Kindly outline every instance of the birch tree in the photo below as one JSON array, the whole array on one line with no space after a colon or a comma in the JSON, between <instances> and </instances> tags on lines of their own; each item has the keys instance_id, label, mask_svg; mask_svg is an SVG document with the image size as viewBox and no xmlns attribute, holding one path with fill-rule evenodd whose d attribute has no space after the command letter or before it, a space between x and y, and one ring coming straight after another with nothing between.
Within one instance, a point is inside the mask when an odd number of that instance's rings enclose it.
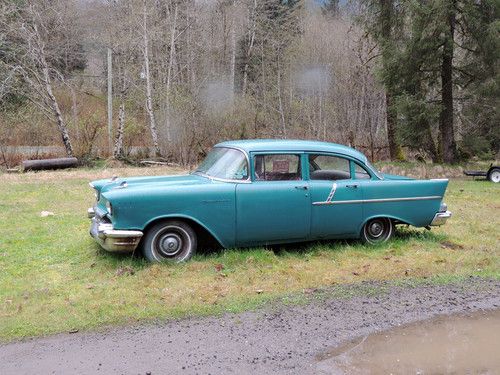
<instances>
[{"instance_id":1,"label":"birch tree","mask_svg":"<svg viewBox=\"0 0 500 375\"><path fill-rule=\"evenodd\" d=\"M15 47L9 57L8 66L12 74L16 74L27 83L19 94L24 95L46 115L49 119L53 119L55 123L68 156L73 156L73 149L67 125L58 100L54 92L54 81L64 82L64 77L52 63L58 60L50 53L58 47L49 44L53 26L57 25L61 28L57 31L62 33L62 29L69 26L62 17L60 3L44 1L28 1L22 4L12 3L11 11L16 13L15 22L4 23L2 27L8 39L15 43Z\"/></svg>"},{"instance_id":2,"label":"birch tree","mask_svg":"<svg viewBox=\"0 0 500 375\"><path fill-rule=\"evenodd\" d=\"M142 48L144 68L143 74L145 79L146 110L149 120L149 125L154 151L156 156L161 156L161 151L159 145L159 141L156 120L153 105L153 99L152 80L150 68L150 53L148 25L149 12L147 0L143 0L142 19L141 29L142 33L143 43Z\"/></svg>"}]
</instances>

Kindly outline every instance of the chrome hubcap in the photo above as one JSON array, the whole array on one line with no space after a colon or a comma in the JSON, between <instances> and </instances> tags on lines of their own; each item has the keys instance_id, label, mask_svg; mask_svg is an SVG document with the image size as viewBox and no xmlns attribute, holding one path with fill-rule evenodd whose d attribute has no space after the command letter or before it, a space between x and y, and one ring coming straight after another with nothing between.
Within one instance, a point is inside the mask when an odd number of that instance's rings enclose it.
<instances>
[{"instance_id":1,"label":"chrome hubcap","mask_svg":"<svg viewBox=\"0 0 500 375\"><path fill-rule=\"evenodd\" d=\"M369 232L370 236L377 238L381 236L383 232L384 227L381 222L375 221L369 225Z\"/></svg>"},{"instance_id":2,"label":"chrome hubcap","mask_svg":"<svg viewBox=\"0 0 500 375\"><path fill-rule=\"evenodd\" d=\"M372 243L372 244L385 242L389 238L391 237L393 229L390 219L386 218L374 218L365 224L363 231L366 242Z\"/></svg>"},{"instance_id":3,"label":"chrome hubcap","mask_svg":"<svg viewBox=\"0 0 500 375\"><path fill-rule=\"evenodd\" d=\"M172 233L171 233L164 235L160 240L158 245L160 250L164 255L168 256L172 256L179 252L182 247L182 241L181 237L176 234Z\"/></svg>"}]
</instances>

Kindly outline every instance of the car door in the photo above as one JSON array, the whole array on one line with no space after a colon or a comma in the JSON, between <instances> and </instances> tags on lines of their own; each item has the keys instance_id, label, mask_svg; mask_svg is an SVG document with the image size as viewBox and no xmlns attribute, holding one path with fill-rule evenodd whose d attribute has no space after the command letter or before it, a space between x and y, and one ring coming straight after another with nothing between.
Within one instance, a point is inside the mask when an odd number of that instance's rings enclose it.
<instances>
[{"instance_id":1,"label":"car door","mask_svg":"<svg viewBox=\"0 0 500 375\"><path fill-rule=\"evenodd\" d=\"M311 209L308 182L303 179L303 159L301 153L260 153L251 155L253 180L251 184L239 184L236 189L236 238L238 246L245 246L270 243L286 242L307 239L310 231L310 215Z\"/></svg>"},{"instance_id":2,"label":"car door","mask_svg":"<svg viewBox=\"0 0 500 375\"><path fill-rule=\"evenodd\" d=\"M309 177L309 185L312 205L311 218L311 237L319 239L323 238L350 237L357 234L363 219L362 185L359 181L352 177L350 160L337 155L319 154L307 154Z\"/></svg>"}]
</instances>

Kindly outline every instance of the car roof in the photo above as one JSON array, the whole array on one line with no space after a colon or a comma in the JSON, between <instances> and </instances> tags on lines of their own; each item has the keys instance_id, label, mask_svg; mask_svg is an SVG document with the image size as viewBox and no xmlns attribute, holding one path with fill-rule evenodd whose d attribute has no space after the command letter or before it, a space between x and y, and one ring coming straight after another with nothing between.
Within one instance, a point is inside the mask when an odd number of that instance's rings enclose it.
<instances>
[{"instance_id":1,"label":"car roof","mask_svg":"<svg viewBox=\"0 0 500 375\"><path fill-rule=\"evenodd\" d=\"M269 139L251 139L249 140L235 140L222 142L214 146L217 147L232 147L242 149L248 153L252 152L273 151L297 151L334 153L343 154L364 162L368 161L367 160L366 156L360 152L350 147L334 143L308 140L291 140Z\"/></svg>"}]
</instances>

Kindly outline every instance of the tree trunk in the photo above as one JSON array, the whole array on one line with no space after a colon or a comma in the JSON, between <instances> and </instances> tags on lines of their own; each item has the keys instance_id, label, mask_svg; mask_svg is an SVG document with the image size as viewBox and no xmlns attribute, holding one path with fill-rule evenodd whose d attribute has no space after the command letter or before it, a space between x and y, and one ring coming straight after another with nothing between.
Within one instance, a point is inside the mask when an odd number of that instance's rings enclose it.
<instances>
[{"instance_id":1,"label":"tree trunk","mask_svg":"<svg viewBox=\"0 0 500 375\"><path fill-rule=\"evenodd\" d=\"M426 148L430 155L433 162L435 163L439 162L439 156L436 147L435 143L432 136L431 126L429 122L426 120L424 124L421 125L425 128L426 136L425 134L426 140Z\"/></svg>"},{"instance_id":2,"label":"tree trunk","mask_svg":"<svg viewBox=\"0 0 500 375\"><path fill-rule=\"evenodd\" d=\"M254 3L252 19L252 24L250 34L250 39L245 58L245 63L243 69L243 79L242 92L243 96L246 94L248 77L248 72L249 64L251 56L255 41L256 30L256 26L257 0L254 0Z\"/></svg>"},{"instance_id":3,"label":"tree trunk","mask_svg":"<svg viewBox=\"0 0 500 375\"><path fill-rule=\"evenodd\" d=\"M143 51L144 65L146 85L146 110L148 114L150 131L156 156L161 156L161 152L159 146L157 128L155 117L153 109L152 98L152 90L150 72L149 49L148 43L147 22L147 5L146 0L144 1L143 18Z\"/></svg>"},{"instance_id":4,"label":"tree trunk","mask_svg":"<svg viewBox=\"0 0 500 375\"><path fill-rule=\"evenodd\" d=\"M111 155L112 141L113 119L113 84L112 53L112 49L108 47L107 52L107 103L108 137L108 151Z\"/></svg>"},{"instance_id":5,"label":"tree trunk","mask_svg":"<svg viewBox=\"0 0 500 375\"><path fill-rule=\"evenodd\" d=\"M391 160L395 160L399 158L401 153L399 144L396 138L396 121L397 115L392 103L392 96L391 92L387 89L385 96L386 110L387 132L388 142L389 148L389 152Z\"/></svg>"},{"instance_id":6,"label":"tree trunk","mask_svg":"<svg viewBox=\"0 0 500 375\"><path fill-rule=\"evenodd\" d=\"M118 115L118 125L113 154L114 159L120 159L123 155L123 140L124 136L125 114L125 103L123 102L123 98L121 98Z\"/></svg>"},{"instance_id":7,"label":"tree trunk","mask_svg":"<svg viewBox=\"0 0 500 375\"><path fill-rule=\"evenodd\" d=\"M235 83L235 79L236 51L236 32L235 28L236 28L234 16L235 13L236 15L235 5L235 4L234 0L232 6L234 11L230 13L233 15L233 19L231 21L230 40L231 46L230 69L230 79L231 95L234 95Z\"/></svg>"},{"instance_id":8,"label":"tree trunk","mask_svg":"<svg viewBox=\"0 0 500 375\"><path fill-rule=\"evenodd\" d=\"M48 68L44 65L43 69L45 85L46 91L49 98L51 108L56 118L58 128L61 135L62 140L65 147L66 153L69 157L73 157L73 150L68 131L62 115L61 111L56 98L53 93L51 84L49 76ZM45 58L42 59L45 60Z\"/></svg>"},{"instance_id":9,"label":"tree trunk","mask_svg":"<svg viewBox=\"0 0 500 375\"><path fill-rule=\"evenodd\" d=\"M197 81L197 77L194 59L194 43L193 39L192 30L190 26L191 22L191 17L187 11L185 18L186 36L186 42L185 47L186 51L185 53L188 58L186 63L187 75L187 79L189 90L192 94L195 90Z\"/></svg>"},{"instance_id":10,"label":"tree trunk","mask_svg":"<svg viewBox=\"0 0 500 375\"><path fill-rule=\"evenodd\" d=\"M277 67L277 89L279 110L281 127L282 127L282 134L285 139L287 135L286 128L286 124L283 105L282 97L281 80L281 68L279 58L278 56Z\"/></svg>"},{"instance_id":11,"label":"tree trunk","mask_svg":"<svg viewBox=\"0 0 500 375\"><path fill-rule=\"evenodd\" d=\"M73 157L73 150L68 131L65 123L57 100L53 92L51 83L51 79L49 71L49 67L45 56L45 52L43 47L43 43L36 24L34 24L34 28L39 46L38 45L39 58L43 75L43 81L48 98L49 105L56 119L57 124L63 143L65 147L66 153L69 157Z\"/></svg>"},{"instance_id":12,"label":"tree trunk","mask_svg":"<svg viewBox=\"0 0 500 375\"><path fill-rule=\"evenodd\" d=\"M120 71L120 79L121 83L120 96L120 102L118 116L118 125L116 137L114 146L113 155L114 159L120 159L123 155L123 140L124 136L125 116L125 104L124 102L126 89L125 76L123 68Z\"/></svg>"},{"instance_id":13,"label":"tree trunk","mask_svg":"<svg viewBox=\"0 0 500 375\"><path fill-rule=\"evenodd\" d=\"M451 0L448 4L446 19L448 29L446 31L443 49L441 69L441 82L442 88L441 92L442 100L442 109L440 115L440 148L442 160L447 163L452 163L456 161L456 145L454 137L453 110L453 65L454 43L455 21L455 0Z\"/></svg>"},{"instance_id":14,"label":"tree trunk","mask_svg":"<svg viewBox=\"0 0 500 375\"><path fill-rule=\"evenodd\" d=\"M386 83L386 111L387 133L390 157L393 160L400 158L401 154L400 146L397 140L396 128L397 124L397 114L393 102L393 88L391 84ZM380 15L381 31L381 36L384 44L389 44L392 39L392 34L391 30L393 22L393 0L380 0L380 5L381 11ZM384 70L386 69L386 61L389 57L390 51L387 50L387 46L382 46L383 51L382 55Z\"/></svg>"},{"instance_id":15,"label":"tree trunk","mask_svg":"<svg viewBox=\"0 0 500 375\"><path fill-rule=\"evenodd\" d=\"M169 59L167 71L166 93L165 108L165 119L166 127L167 141L170 143L172 139L171 135L170 110L170 93L172 77L172 69L174 64L175 54L175 42L177 30L178 4L175 4L174 12L174 16L170 32L171 34L170 44Z\"/></svg>"}]
</instances>

